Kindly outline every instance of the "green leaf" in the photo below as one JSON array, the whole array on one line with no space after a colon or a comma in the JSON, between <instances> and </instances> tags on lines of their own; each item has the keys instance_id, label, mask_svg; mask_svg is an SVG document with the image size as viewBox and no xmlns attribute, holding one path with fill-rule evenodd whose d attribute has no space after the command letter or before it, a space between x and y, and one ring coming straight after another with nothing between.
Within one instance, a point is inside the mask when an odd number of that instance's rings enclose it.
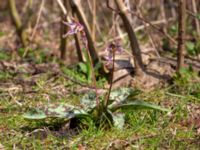
<instances>
[{"instance_id":1,"label":"green leaf","mask_svg":"<svg viewBox=\"0 0 200 150\"><path fill-rule=\"evenodd\" d=\"M54 104L50 104L45 110L45 114L50 117L66 118L73 118L74 116L74 112L73 114L74 107L69 105L63 104L56 105Z\"/></svg>"},{"instance_id":2,"label":"green leaf","mask_svg":"<svg viewBox=\"0 0 200 150\"><path fill-rule=\"evenodd\" d=\"M119 88L121 89L117 89L111 92L109 100L112 102L108 107L109 109L116 106L121 104L128 100L128 97L137 95L138 93L138 91L136 90L134 90L130 88Z\"/></svg>"},{"instance_id":3,"label":"green leaf","mask_svg":"<svg viewBox=\"0 0 200 150\"><path fill-rule=\"evenodd\" d=\"M123 127L125 123L125 114L121 113L115 113L113 114L112 112L112 120L113 118L114 127L118 128L119 129L123 129Z\"/></svg>"},{"instance_id":4,"label":"green leaf","mask_svg":"<svg viewBox=\"0 0 200 150\"><path fill-rule=\"evenodd\" d=\"M37 109L33 109L23 115L24 118L26 119L35 120L39 120L47 118L46 113L45 115L44 111Z\"/></svg>"},{"instance_id":5,"label":"green leaf","mask_svg":"<svg viewBox=\"0 0 200 150\"><path fill-rule=\"evenodd\" d=\"M161 111L165 111L169 112L171 110L164 108L163 108L157 105L149 103L142 101L134 101L132 102L131 102L124 104L119 105L113 108L112 107L112 111L116 111L118 109L128 110L129 109L152 109Z\"/></svg>"},{"instance_id":6,"label":"green leaf","mask_svg":"<svg viewBox=\"0 0 200 150\"><path fill-rule=\"evenodd\" d=\"M92 78L92 72L90 60L89 56L86 49L83 49L83 53L86 60L85 62L86 70L87 78L88 82L91 82Z\"/></svg>"},{"instance_id":7,"label":"green leaf","mask_svg":"<svg viewBox=\"0 0 200 150\"><path fill-rule=\"evenodd\" d=\"M191 42L186 42L186 49L188 53L188 54L193 55L195 55L196 52L195 47L195 43Z\"/></svg>"},{"instance_id":8,"label":"green leaf","mask_svg":"<svg viewBox=\"0 0 200 150\"><path fill-rule=\"evenodd\" d=\"M81 63L78 64L78 66L79 66L81 71L86 74L87 74L87 68L86 64L81 62Z\"/></svg>"},{"instance_id":9,"label":"green leaf","mask_svg":"<svg viewBox=\"0 0 200 150\"><path fill-rule=\"evenodd\" d=\"M10 56L4 51L0 49L0 60L9 60L10 58Z\"/></svg>"},{"instance_id":10,"label":"green leaf","mask_svg":"<svg viewBox=\"0 0 200 150\"><path fill-rule=\"evenodd\" d=\"M60 105L51 104L43 110L35 109L34 111L30 111L22 116L25 117L23 118L37 120L37 119L54 118L64 118L69 119L80 116L89 116L89 114L85 111L83 109L77 108L73 106L65 104L58 104Z\"/></svg>"},{"instance_id":11,"label":"green leaf","mask_svg":"<svg viewBox=\"0 0 200 150\"><path fill-rule=\"evenodd\" d=\"M121 88L116 90L115 90L111 92L110 96L110 100L118 100L122 101L126 99L131 93L132 90L129 88Z\"/></svg>"},{"instance_id":12,"label":"green leaf","mask_svg":"<svg viewBox=\"0 0 200 150\"><path fill-rule=\"evenodd\" d=\"M92 109L96 107L96 93L94 92L88 92L90 93L86 93L82 98L80 101L81 105L83 106L84 110L90 111Z\"/></svg>"},{"instance_id":13,"label":"green leaf","mask_svg":"<svg viewBox=\"0 0 200 150\"><path fill-rule=\"evenodd\" d=\"M92 80L92 71L91 66L89 61L88 63L89 59L86 64L87 68L87 78L88 82L91 82Z\"/></svg>"},{"instance_id":14,"label":"green leaf","mask_svg":"<svg viewBox=\"0 0 200 150\"><path fill-rule=\"evenodd\" d=\"M102 64L103 66L102 62L99 62L95 65L94 70L97 71L102 67Z\"/></svg>"},{"instance_id":15,"label":"green leaf","mask_svg":"<svg viewBox=\"0 0 200 150\"><path fill-rule=\"evenodd\" d=\"M196 14L196 17L199 21L200 19L200 14Z\"/></svg>"},{"instance_id":16,"label":"green leaf","mask_svg":"<svg viewBox=\"0 0 200 150\"><path fill-rule=\"evenodd\" d=\"M195 48L196 54L200 54L200 41L199 39L196 43Z\"/></svg>"},{"instance_id":17,"label":"green leaf","mask_svg":"<svg viewBox=\"0 0 200 150\"><path fill-rule=\"evenodd\" d=\"M80 82L84 82L82 83L87 82L85 78L86 77L77 72L78 71L73 68L71 69L66 67L62 67L61 69L64 74L75 80L78 80Z\"/></svg>"},{"instance_id":18,"label":"green leaf","mask_svg":"<svg viewBox=\"0 0 200 150\"><path fill-rule=\"evenodd\" d=\"M0 31L0 37L4 36L6 34L4 32Z\"/></svg>"},{"instance_id":19,"label":"green leaf","mask_svg":"<svg viewBox=\"0 0 200 150\"><path fill-rule=\"evenodd\" d=\"M52 104L48 106L45 110L45 114L49 117L64 118L70 119L80 115L88 115L87 112L82 109L75 107L71 105L65 104L59 104L57 105L53 104L52 106Z\"/></svg>"}]
</instances>

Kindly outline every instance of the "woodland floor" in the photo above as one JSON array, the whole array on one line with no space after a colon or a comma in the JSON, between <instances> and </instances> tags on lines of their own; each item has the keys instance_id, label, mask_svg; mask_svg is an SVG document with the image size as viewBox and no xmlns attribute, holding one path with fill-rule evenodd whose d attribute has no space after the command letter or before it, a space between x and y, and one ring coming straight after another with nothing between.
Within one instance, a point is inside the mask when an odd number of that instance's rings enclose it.
<instances>
[{"instance_id":1,"label":"woodland floor","mask_svg":"<svg viewBox=\"0 0 200 150\"><path fill-rule=\"evenodd\" d=\"M84 75L74 69L69 69L64 65L59 63L58 57L50 53L48 49L31 50L26 58L22 59L17 59L12 56L16 53L8 50L13 48L11 42L7 42L9 38L12 39L12 34L7 34L7 30L0 32L0 44L1 42L0 53L0 150L7 149L59 149L77 149L81 150L88 149L94 150L99 149L111 150L118 149L179 149L199 149L200 145L200 80L198 74L185 72L185 78L180 78L174 75L173 64L171 66L164 63L148 63L149 71L155 68L158 74L165 77L159 80L149 76L143 78L137 79L131 76L131 80L127 79L129 83L123 86L135 87L138 84L145 87L140 89L136 98L146 101L158 104L164 107L171 109L171 113L166 113L149 110L135 110L126 113L126 124L124 130L119 130L114 128L107 130L98 129L92 124L86 129L82 129L70 128L67 123L60 120L48 121L44 122L38 121L30 122L21 116L30 108L36 108L51 103L58 103L62 102L77 105L79 105L79 100L83 94L90 90L84 83L80 82L85 80ZM98 86L104 90L106 82L104 78L98 80ZM25 49L19 49L19 58L23 55ZM53 49L55 46L44 45L44 47ZM116 82L115 87L121 86L121 82ZM169 75L173 80L169 81ZM73 77L73 81L68 77ZM159 84L166 83L168 80L168 84Z\"/></svg>"},{"instance_id":2,"label":"woodland floor","mask_svg":"<svg viewBox=\"0 0 200 150\"><path fill-rule=\"evenodd\" d=\"M55 63L35 63L13 62L2 59L0 69L0 135L1 147L5 147L5 149L75 149L79 148L94 149L113 149L117 146L120 149L199 149L200 145L200 84L199 79L196 75L183 79L175 78L172 84L159 88L159 87L149 91L144 90L139 92L136 98L155 103L172 110L171 113L165 113L148 110L137 110L126 113L126 125L123 131L115 129L111 129L104 131L96 128L91 124L88 129L77 130L69 128L66 123L59 120L43 122L30 122L23 119L22 114L26 112L28 108L39 107L46 104L64 102L72 104L79 105L79 100L82 94L90 90L82 85L76 84L67 78L72 74L81 81L82 75L70 70L63 66L61 67ZM100 88L105 82L103 79L98 82Z\"/></svg>"}]
</instances>

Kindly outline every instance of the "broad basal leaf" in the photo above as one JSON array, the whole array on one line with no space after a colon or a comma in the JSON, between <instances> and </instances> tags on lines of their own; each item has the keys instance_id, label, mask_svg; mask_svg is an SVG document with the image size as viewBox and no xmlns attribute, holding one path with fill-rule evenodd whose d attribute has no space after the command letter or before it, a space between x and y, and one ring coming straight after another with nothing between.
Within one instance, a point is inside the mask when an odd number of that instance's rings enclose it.
<instances>
[{"instance_id":1,"label":"broad basal leaf","mask_svg":"<svg viewBox=\"0 0 200 150\"><path fill-rule=\"evenodd\" d=\"M27 119L34 120L38 120L47 118L47 116L44 112L44 111L37 109L33 109L23 115L24 118Z\"/></svg>"},{"instance_id":2,"label":"broad basal leaf","mask_svg":"<svg viewBox=\"0 0 200 150\"><path fill-rule=\"evenodd\" d=\"M163 111L170 111L169 109L163 108L157 105L149 103L142 101L135 101L131 102L119 105L112 108L111 110L114 111L118 109L126 109L124 110L131 109L151 109Z\"/></svg>"},{"instance_id":3,"label":"broad basal leaf","mask_svg":"<svg viewBox=\"0 0 200 150\"><path fill-rule=\"evenodd\" d=\"M64 104L60 104L56 105L57 104L53 104L49 105L47 108L46 106L45 113L48 117L52 117L65 118L72 118L74 117L74 113L73 111L75 108L73 106Z\"/></svg>"},{"instance_id":4,"label":"broad basal leaf","mask_svg":"<svg viewBox=\"0 0 200 150\"><path fill-rule=\"evenodd\" d=\"M109 100L112 101L112 104L109 105L108 108L111 108L123 103L124 103L131 94L134 93L134 90L130 88L119 88L121 89L117 89L111 92Z\"/></svg>"},{"instance_id":5,"label":"broad basal leaf","mask_svg":"<svg viewBox=\"0 0 200 150\"><path fill-rule=\"evenodd\" d=\"M34 120L38 119L53 118L63 118L70 119L80 115L88 115L87 112L86 112L82 109L77 108L73 106L65 104L60 104L58 105L52 104L48 106L43 110L40 110L36 109L35 111L31 111L23 115L24 118L29 119L36 119Z\"/></svg>"},{"instance_id":6,"label":"broad basal leaf","mask_svg":"<svg viewBox=\"0 0 200 150\"><path fill-rule=\"evenodd\" d=\"M81 102L80 100L82 107L83 105L84 110L90 111L88 110L92 109L96 107L96 96L95 92L90 92L88 93L87 93L82 97Z\"/></svg>"},{"instance_id":7,"label":"broad basal leaf","mask_svg":"<svg viewBox=\"0 0 200 150\"><path fill-rule=\"evenodd\" d=\"M125 121L125 114L121 113L112 113L113 120L114 126L115 127L119 129L123 129L123 128Z\"/></svg>"}]
</instances>

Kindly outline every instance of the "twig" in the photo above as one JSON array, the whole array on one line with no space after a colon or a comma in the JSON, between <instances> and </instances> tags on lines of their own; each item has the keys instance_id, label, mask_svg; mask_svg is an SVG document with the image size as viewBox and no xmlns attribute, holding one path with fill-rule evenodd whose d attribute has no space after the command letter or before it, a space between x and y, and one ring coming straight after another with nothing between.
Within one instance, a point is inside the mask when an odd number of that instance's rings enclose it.
<instances>
[{"instance_id":1,"label":"twig","mask_svg":"<svg viewBox=\"0 0 200 150\"><path fill-rule=\"evenodd\" d=\"M152 22L150 22L136 13L130 10L127 9L123 11L128 11L126 12L130 13L135 16L139 19L147 23L152 27L161 33L165 36L172 42L175 44L177 44L176 40L172 38L169 34L163 31L153 24L150 23ZM109 5L109 1L107 0L107 7L113 11L117 13L121 13L119 11L114 9Z\"/></svg>"},{"instance_id":2,"label":"twig","mask_svg":"<svg viewBox=\"0 0 200 150\"><path fill-rule=\"evenodd\" d=\"M64 15L67 15L67 11L65 7L61 1L62 0L57 0L58 3Z\"/></svg>"},{"instance_id":3,"label":"twig","mask_svg":"<svg viewBox=\"0 0 200 150\"><path fill-rule=\"evenodd\" d=\"M149 31L144 21L143 24L144 24L146 33L149 37L151 43L154 48L155 52L158 57L160 57L160 54L159 54L157 45L153 37L152 36L151 32ZM140 9L139 7L138 11L142 18L143 17L144 18L142 11L141 7ZM165 21L167 20L165 19L164 19Z\"/></svg>"},{"instance_id":4,"label":"twig","mask_svg":"<svg viewBox=\"0 0 200 150\"><path fill-rule=\"evenodd\" d=\"M199 20L200 20L197 16L197 15L190 11L191 10L186 10L187 14Z\"/></svg>"},{"instance_id":5,"label":"twig","mask_svg":"<svg viewBox=\"0 0 200 150\"><path fill-rule=\"evenodd\" d=\"M92 14L92 37L95 42L96 36L95 37L96 26L96 0L93 0L92 3L92 7L90 1L91 0L88 0L88 4L91 12Z\"/></svg>"},{"instance_id":6,"label":"twig","mask_svg":"<svg viewBox=\"0 0 200 150\"><path fill-rule=\"evenodd\" d=\"M199 38L200 36L200 28L199 21L196 17L195 19L196 28L197 32ZM197 11L196 0L192 0L192 5L194 14L195 14L199 13Z\"/></svg>"},{"instance_id":7,"label":"twig","mask_svg":"<svg viewBox=\"0 0 200 150\"><path fill-rule=\"evenodd\" d=\"M154 25L165 24L167 22L175 20L173 19L175 18L170 18L167 20L163 20L165 19L154 21L153 21L150 23ZM143 23L145 24L139 26L134 29L134 32L137 32L143 30L145 27L146 25L146 28L151 26L147 23ZM128 33L125 33L121 35L105 41L107 41L107 43L109 43L122 38L128 35L126 34ZM106 43L104 42L101 42L97 43L97 45L98 47L103 45Z\"/></svg>"},{"instance_id":8,"label":"twig","mask_svg":"<svg viewBox=\"0 0 200 150\"><path fill-rule=\"evenodd\" d=\"M172 42L175 44L177 44L176 40L172 38L169 34L165 32L161 29L156 26L149 21L142 17L141 17L137 14L131 11L128 11L139 19L147 23L148 24L150 24L148 25L154 28L154 29L161 33L166 37Z\"/></svg>"},{"instance_id":9,"label":"twig","mask_svg":"<svg viewBox=\"0 0 200 150\"><path fill-rule=\"evenodd\" d=\"M40 7L40 11L39 9L37 20L33 30L32 34L30 38L30 41L32 41L36 33L36 31L38 27L38 26L41 16L43 8L44 8L45 0L42 0ZM24 52L23 56L24 58L27 54L29 49L29 46L27 46Z\"/></svg>"}]
</instances>

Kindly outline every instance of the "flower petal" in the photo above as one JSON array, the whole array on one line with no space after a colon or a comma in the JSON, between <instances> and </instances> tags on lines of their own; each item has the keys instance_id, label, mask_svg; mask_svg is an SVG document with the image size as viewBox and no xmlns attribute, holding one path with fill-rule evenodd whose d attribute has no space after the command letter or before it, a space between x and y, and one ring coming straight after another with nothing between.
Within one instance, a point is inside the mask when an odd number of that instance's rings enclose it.
<instances>
[{"instance_id":1,"label":"flower petal","mask_svg":"<svg viewBox=\"0 0 200 150\"><path fill-rule=\"evenodd\" d=\"M69 35L73 35L77 33L73 30L69 30L65 35L62 36L65 38Z\"/></svg>"}]
</instances>

